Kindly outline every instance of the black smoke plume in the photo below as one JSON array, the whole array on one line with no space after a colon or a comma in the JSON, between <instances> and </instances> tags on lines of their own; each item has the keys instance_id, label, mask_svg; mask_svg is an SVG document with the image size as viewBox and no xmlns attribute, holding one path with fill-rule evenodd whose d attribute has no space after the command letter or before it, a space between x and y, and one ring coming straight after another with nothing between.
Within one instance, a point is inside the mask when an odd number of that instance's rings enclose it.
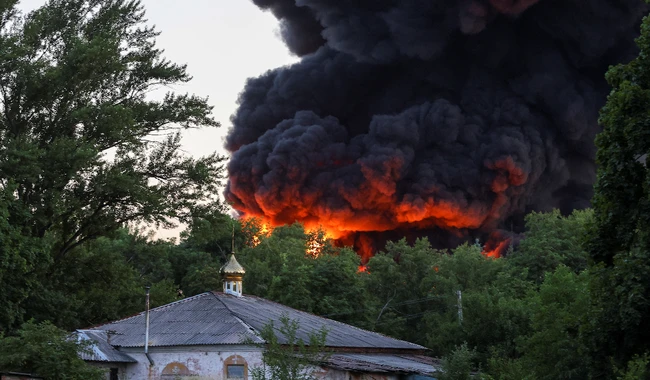
<instances>
[{"instance_id":1,"label":"black smoke plume","mask_svg":"<svg viewBox=\"0 0 650 380\"><path fill-rule=\"evenodd\" d=\"M261 77L249 80L241 96L225 146L232 154L226 198L243 214L262 217L272 225L301 221L308 227L321 226L347 243L407 236L430 236L434 245L443 246L471 238L484 237L496 230L520 230L522 214L531 210L588 208L595 176L594 137L600 130L596 118L609 90L603 76L610 65L629 60L637 53L633 41L646 6L637 0L253 0L262 9L271 11L280 21L281 34L290 50L303 58L298 64L269 71Z\"/></svg>"}]
</instances>

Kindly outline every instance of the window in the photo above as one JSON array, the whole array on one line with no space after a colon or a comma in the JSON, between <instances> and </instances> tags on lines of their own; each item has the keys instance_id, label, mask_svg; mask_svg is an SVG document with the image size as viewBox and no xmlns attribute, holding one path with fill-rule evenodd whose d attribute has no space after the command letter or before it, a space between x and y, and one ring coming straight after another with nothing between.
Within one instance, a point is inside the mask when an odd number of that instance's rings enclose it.
<instances>
[{"instance_id":1,"label":"window","mask_svg":"<svg viewBox=\"0 0 650 380\"><path fill-rule=\"evenodd\" d=\"M119 380L118 374L119 374L118 368L110 368L110 374L109 379L112 380Z\"/></svg>"},{"instance_id":2,"label":"window","mask_svg":"<svg viewBox=\"0 0 650 380\"><path fill-rule=\"evenodd\" d=\"M223 379L248 379L248 368L246 360L242 356L238 355L232 355L225 359L223 369Z\"/></svg>"},{"instance_id":3,"label":"window","mask_svg":"<svg viewBox=\"0 0 650 380\"><path fill-rule=\"evenodd\" d=\"M231 365L227 365L227 379L244 379L245 367L243 364L229 364Z\"/></svg>"}]
</instances>

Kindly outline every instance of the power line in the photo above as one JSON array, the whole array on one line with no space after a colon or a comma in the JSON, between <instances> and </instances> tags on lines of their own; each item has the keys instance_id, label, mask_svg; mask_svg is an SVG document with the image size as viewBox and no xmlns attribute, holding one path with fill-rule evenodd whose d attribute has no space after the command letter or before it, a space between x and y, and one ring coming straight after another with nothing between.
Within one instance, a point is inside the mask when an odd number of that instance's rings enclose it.
<instances>
[{"instance_id":1,"label":"power line","mask_svg":"<svg viewBox=\"0 0 650 380\"><path fill-rule=\"evenodd\" d=\"M409 300L404 301L396 303L390 305L390 308L393 308L397 306L410 305L437 299L444 298L447 296L433 296L415 299ZM332 313L321 315L319 316L324 317L354 314L370 310L372 310L368 308L363 308L350 311L346 312ZM377 308L373 308L373 310Z\"/></svg>"},{"instance_id":2,"label":"power line","mask_svg":"<svg viewBox=\"0 0 650 380\"><path fill-rule=\"evenodd\" d=\"M416 318L422 316L423 316L428 313L434 312L434 310L427 310L422 312L400 316L400 318L402 318L406 320ZM394 323L396 321L382 321L384 322L379 322L374 325L381 325L390 323Z\"/></svg>"}]
</instances>

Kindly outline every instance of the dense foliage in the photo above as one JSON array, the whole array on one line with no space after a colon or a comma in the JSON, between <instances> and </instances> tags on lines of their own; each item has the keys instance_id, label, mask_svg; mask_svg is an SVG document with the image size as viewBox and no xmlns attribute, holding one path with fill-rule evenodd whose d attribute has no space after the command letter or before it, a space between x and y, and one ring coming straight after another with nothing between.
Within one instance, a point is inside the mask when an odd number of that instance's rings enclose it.
<instances>
[{"instance_id":1,"label":"dense foliage","mask_svg":"<svg viewBox=\"0 0 650 380\"><path fill-rule=\"evenodd\" d=\"M7 337L0 336L0 368L4 370L27 371L38 374L46 379L89 380L100 380L106 378L102 371L89 366L76 354L81 350L88 348L69 337L67 332L58 328L50 323L43 323L37 324L30 321L24 324L17 336Z\"/></svg>"},{"instance_id":2,"label":"dense foliage","mask_svg":"<svg viewBox=\"0 0 650 380\"><path fill-rule=\"evenodd\" d=\"M591 234L589 252L595 264L593 271L594 279L591 287L594 304L593 325L589 333L593 375L597 378L607 378L611 376L612 366L620 368L636 358L650 353L650 186L650 123L648 117L648 105L650 101L650 19L645 17L637 43L640 49L640 55L628 64L613 67L607 74L607 80L613 88L606 105L602 110L600 121L605 130L597 137L597 161L599 168L593 203L595 211L595 221Z\"/></svg>"},{"instance_id":3,"label":"dense foliage","mask_svg":"<svg viewBox=\"0 0 650 380\"><path fill-rule=\"evenodd\" d=\"M189 158L181 154L179 129L217 125L204 98L170 93L156 100L146 95L159 87L188 82L186 67L166 61L154 44L158 32L144 24L144 12L138 0L54 0L24 17L17 12L17 0L0 1L0 370L32 371L50 379L93 379L98 375L74 355L81 347L65 332L120 318L143 310L143 286L150 286L153 306L221 287L220 268L234 247L246 272L244 291L300 309L426 346L444 361L447 379L466 379L471 374L488 379L643 379L649 377L650 345L650 139L647 112L650 101L650 19L645 19L640 40L641 55L631 63L611 69L607 78L614 89L600 118L605 130L597 139L599 171L593 209L562 216L558 211L528 214L522 240L501 260L483 256L479 245L464 244L452 250L434 250L425 240L390 242L362 268L358 255L348 248L335 247L318 231L306 232L301 225L279 227L267 234L256 220L235 221L215 198L222 178L222 157ZM177 219L188 225L178 242L156 240L135 227L144 224L170 226ZM281 369L284 364L272 355L265 357ZM296 327L287 322L287 332Z\"/></svg>"},{"instance_id":4,"label":"dense foliage","mask_svg":"<svg viewBox=\"0 0 650 380\"><path fill-rule=\"evenodd\" d=\"M70 310L64 285L58 282L62 272L77 267L76 262L89 260L76 250L100 237L111 237L125 225L143 222L166 226L174 219L187 220L208 207L220 183L223 157L217 155L196 159L183 155L180 150L180 129L217 125L205 98L169 93L157 101L147 94L154 90L187 82L190 78L185 68L164 59L154 43L158 32L145 24L144 11L138 0L54 0L24 16L18 13L16 0L0 2L0 225L0 280L3 290L0 296L0 329L10 331L20 325L26 316L51 318L53 310Z\"/></svg>"},{"instance_id":5,"label":"dense foliage","mask_svg":"<svg viewBox=\"0 0 650 380\"><path fill-rule=\"evenodd\" d=\"M391 242L369 261L364 272L358 272L359 259L345 249L336 250L313 257L305 254L310 239L298 225L279 228L267 237L262 236L258 245L242 249L238 257L248 271L245 281L244 291L281 302L288 305L427 346L439 356L451 355L447 363L458 368L471 357L472 365L458 373L469 373L470 369L483 368L484 375L499 379L586 379L588 362L582 331L589 307L588 290L589 271L585 270L587 255L578 243L592 217L591 211L577 211L565 218L556 212L530 214L527 218L526 244L521 244L505 258L495 260L484 256L477 245L463 245L450 252L435 250L424 240ZM329 302L318 302L330 298L337 299L337 305L329 309ZM535 253L545 252L546 256L535 261ZM535 268L536 274L530 275L529 267ZM459 316L459 304L462 309L462 321Z\"/></svg>"}]
</instances>

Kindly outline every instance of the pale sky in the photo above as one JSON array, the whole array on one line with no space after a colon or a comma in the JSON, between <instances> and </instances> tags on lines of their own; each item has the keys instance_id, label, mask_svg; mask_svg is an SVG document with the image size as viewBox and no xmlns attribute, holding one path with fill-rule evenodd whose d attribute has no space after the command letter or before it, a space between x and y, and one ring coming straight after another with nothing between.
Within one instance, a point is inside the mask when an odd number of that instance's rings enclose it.
<instances>
[{"instance_id":1,"label":"pale sky","mask_svg":"<svg viewBox=\"0 0 650 380\"><path fill-rule=\"evenodd\" d=\"M165 50L164 56L173 62L188 65L188 72L194 77L190 83L173 89L181 93L187 92L202 96L209 96L209 103L214 106L213 115L223 126L218 129L206 129L186 131L183 140L185 151L196 156L206 155L216 151L223 153L223 139L230 125L229 117L236 110L236 100L247 78L258 76L269 69L293 63L299 60L290 54L278 35L278 22L270 13L261 11L248 0L142 0L150 26L154 24L161 33L157 41L159 47ZM20 4L25 12L44 4L46 0L22 0ZM178 236L178 230L159 232L160 237Z\"/></svg>"}]
</instances>

